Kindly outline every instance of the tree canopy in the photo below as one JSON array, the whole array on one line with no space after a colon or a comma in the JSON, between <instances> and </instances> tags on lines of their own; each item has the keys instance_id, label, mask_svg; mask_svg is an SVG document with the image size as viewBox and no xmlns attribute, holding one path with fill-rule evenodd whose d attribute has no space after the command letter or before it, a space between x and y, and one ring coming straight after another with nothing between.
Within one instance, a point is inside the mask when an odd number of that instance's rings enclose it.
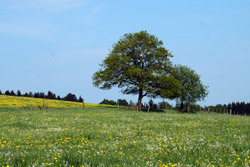
<instances>
[{"instance_id":1,"label":"tree canopy","mask_svg":"<svg viewBox=\"0 0 250 167\"><path fill-rule=\"evenodd\" d=\"M181 103L181 107L180 105L181 110L183 110L184 103L189 104L193 104L198 101L203 100L208 94L207 88L209 87L203 85L200 79L200 77L195 71L190 68L186 66L180 65L176 65L174 74L176 79L180 81L181 84L180 93L179 99Z\"/></svg>"},{"instance_id":2,"label":"tree canopy","mask_svg":"<svg viewBox=\"0 0 250 167\"><path fill-rule=\"evenodd\" d=\"M146 96L151 97L156 97L173 98L177 96L179 92L179 83L172 74L173 70L172 64L169 58L174 56L167 50L163 46L163 42L153 35L151 35L146 31L142 31L137 33L129 33L122 36L118 42L113 45L113 48L108 55L100 65L102 68L93 75L93 84L98 87L102 89L109 89L115 86L122 89L122 93L127 94L131 94L138 95L138 110L141 110L141 106L142 98Z\"/></svg>"}]
</instances>

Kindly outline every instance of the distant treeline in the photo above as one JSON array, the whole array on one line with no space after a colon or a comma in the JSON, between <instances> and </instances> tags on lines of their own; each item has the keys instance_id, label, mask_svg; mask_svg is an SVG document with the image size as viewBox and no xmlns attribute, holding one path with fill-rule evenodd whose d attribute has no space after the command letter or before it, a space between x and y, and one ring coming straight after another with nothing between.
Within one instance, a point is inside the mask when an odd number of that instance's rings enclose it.
<instances>
[{"instance_id":1,"label":"distant treeline","mask_svg":"<svg viewBox=\"0 0 250 167\"><path fill-rule=\"evenodd\" d=\"M117 102L113 100L104 99L101 103L100 101L100 104L115 105L125 106L129 106L129 103L124 99L118 99Z\"/></svg>"},{"instance_id":2,"label":"distant treeline","mask_svg":"<svg viewBox=\"0 0 250 167\"><path fill-rule=\"evenodd\" d=\"M47 94L46 94L42 92L37 92L33 93L31 92L22 94L20 90L19 90L15 93L12 89L11 91L7 90L8 91L2 92L0 89L0 95L3 94L3 95L16 96L30 97L37 98L41 98L50 99L59 100L70 101L79 102L83 102L83 98L80 96L78 99L75 94L69 93L64 97L60 97L58 94L58 96L54 93L53 93L50 91L49 90Z\"/></svg>"},{"instance_id":3,"label":"distant treeline","mask_svg":"<svg viewBox=\"0 0 250 167\"><path fill-rule=\"evenodd\" d=\"M172 104L171 106L168 102L162 101L164 102L160 102L157 104L154 103L153 100L149 100L149 102L147 103L142 103L141 106L142 110L145 111L162 111L164 109L173 109ZM136 110L137 104L132 101L129 102L129 103L124 99L118 99L117 101L105 99L99 104L117 105L122 106L127 106L131 107L132 110Z\"/></svg>"},{"instance_id":4,"label":"distant treeline","mask_svg":"<svg viewBox=\"0 0 250 167\"><path fill-rule=\"evenodd\" d=\"M203 107L199 105L195 104L194 105L190 104L188 106L185 104L184 103L184 108L185 108L184 112L187 112L187 110L190 110L190 112L197 112L201 111L212 112L227 114L240 115L250 115L250 103L240 102L231 102L233 103L225 104L220 104L213 106L207 106ZM177 110L180 108L177 106L174 108Z\"/></svg>"},{"instance_id":5,"label":"distant treeline","mask_svg":"<svg viewBox=\"0 0 250 167\"><path fill-rule=\"evenodd\" d=\"M209 106L210 110L218 113L226 113L230 114L230 113L234 115L250 115L250 103L240 102L233 102L231 103L227 104L229 105L224 104L224 105L219 104L215 106Z\"/></svg>"}]
</instances>

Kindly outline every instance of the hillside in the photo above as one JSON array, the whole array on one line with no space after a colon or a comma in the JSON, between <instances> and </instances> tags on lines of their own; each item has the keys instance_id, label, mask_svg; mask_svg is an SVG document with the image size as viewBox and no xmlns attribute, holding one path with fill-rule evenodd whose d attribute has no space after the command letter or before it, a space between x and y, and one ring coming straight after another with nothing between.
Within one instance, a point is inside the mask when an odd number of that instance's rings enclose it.
<instances>
[{"instance_id":1,"label":"hillside","mask_svg":"<svg viewBox=\"0 0 250 167\"><path fill-rule=\"evenodd\" d=\"M43 99L41 98L34 98L24 97L12 96L0 95L0 108L3 107L12 107L10 108L16 107L31 108L42 107L43 105ZM79 102L64 101L60 100L55 100L45 99L44 103L45 103L46 108L82 108L83 106L83 104ZM98 106L106 106L108 105L104 105L89 103L85 103L84 105L88 107L93 106L91 107Z\"/></svg>"}]
</instances>

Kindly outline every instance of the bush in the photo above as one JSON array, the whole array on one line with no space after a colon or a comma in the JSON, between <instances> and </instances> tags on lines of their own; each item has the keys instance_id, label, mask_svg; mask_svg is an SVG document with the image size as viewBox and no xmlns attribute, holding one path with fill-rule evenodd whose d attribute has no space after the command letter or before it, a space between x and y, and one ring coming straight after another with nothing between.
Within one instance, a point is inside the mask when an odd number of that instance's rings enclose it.
<instances>
[{"instance_id":1,"label":"bush","mask_svg":"<svg viewBox=\"0 0 250 167\"><path fill-rule=\"evenodd\" d=\"M129 106L129 103L124 99L118 99L118 102L120 106Z\"/></svg>"},{"instance_id":2,"label":"bush","mask_svg":"<svg viewBox=\"0 0 250 167\"><path fill-rule=\"evenodd\" d=\"M113 100L104 99L102 102L99 103L102 104L113 105L117 105L117 103Z\"/></svg>"}]
</instances>

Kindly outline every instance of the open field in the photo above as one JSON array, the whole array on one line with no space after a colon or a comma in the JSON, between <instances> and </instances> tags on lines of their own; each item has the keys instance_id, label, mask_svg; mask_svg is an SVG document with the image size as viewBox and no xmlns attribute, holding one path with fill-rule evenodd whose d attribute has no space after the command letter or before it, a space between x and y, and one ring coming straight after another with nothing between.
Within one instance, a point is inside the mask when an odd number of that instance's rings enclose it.
<instances>
[{"instance_id":1,"label":"open field","mask_svg":"<svg viewBox=\"0 0 250 167\"><path fill-rule=\"evenodd\" d=\"M0 107L3 108L17 108L15 107L22 108L36 108L40 107L40 109L43 105L43 100L42 98L38 98L24 97L12 96L0 95ZM83 105L82 103L78 102L76 102L57 100L45 99L44 102L44 104L46 108L82 108L83 106ZM87 107L108 106L112 107L109 105L104 105L88 103L85 103L84 105Z\"/></svg>"},{"instance_id":2,"label":"open field","mask_svg":"<svg viewBox=\"0 0 250 167\"><path fill-rule=\"evenodd\" d=\"M250 162L249 154L250 146L250 117L224 115L220 114L190 114L164 113L147 113L128 111L120 111L116 108L100 107L86 107L85 110L80 109L50 109L46 110L18 108L6 109L0 109L0 162L1 166L15 166L19 167L24 166L103 166L249 166Z\"/></svg>"}]
</instances>

